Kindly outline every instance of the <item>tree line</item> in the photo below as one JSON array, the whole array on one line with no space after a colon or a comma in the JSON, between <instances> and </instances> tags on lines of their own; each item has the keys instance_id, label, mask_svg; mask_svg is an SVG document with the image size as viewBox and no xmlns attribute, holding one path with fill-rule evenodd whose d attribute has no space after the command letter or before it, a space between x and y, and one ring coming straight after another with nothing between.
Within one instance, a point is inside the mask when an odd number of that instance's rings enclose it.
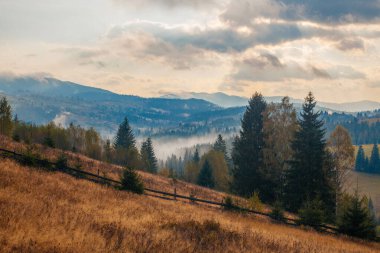
<instances>
[{"instance_id":1,"label":"tree line","mask_svg":"<svg viewBox=\"0 0 380 253\"><path fill-rule=\"evenodd\" d=\"M78 125L71 124L66 128L57 125L52 122L45 125L37 125L24 122L16 116L12 118L12 110L6 98L4 96L0 101L0 134L10 137L14 140L20 142L24 142L28 144L41 144L53 148L70 151L83 154L92 158L133 168L142 169L152 173L157 173L158 165L153 149L152 141L149 137L143 142L140 151L136 147L136 142L127 118L122 123L119 127L115 140L103 140L97 131L93 128L85 129Z\"/></svg>"},{"instance_id":2,"label":"tree line","mask_svg":"<svg viewBox=\"0 0 380 253\"><path fill-rule=\"evenodd\" d=\"M358 151L356 156L356 160L355 167L356 171L370 173L375 173L380 174L380 164L379 149L377 144L374 144L371 153L370 157L366 156L362 145L359 146Z\"/></svg>"}]
</instances>

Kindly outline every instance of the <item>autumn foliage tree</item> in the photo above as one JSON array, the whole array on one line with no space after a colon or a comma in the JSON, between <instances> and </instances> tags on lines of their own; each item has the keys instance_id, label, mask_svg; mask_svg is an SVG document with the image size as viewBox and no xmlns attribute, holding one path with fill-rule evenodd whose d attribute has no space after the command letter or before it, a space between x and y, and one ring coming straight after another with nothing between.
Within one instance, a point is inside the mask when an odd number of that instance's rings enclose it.
<instances>
[{"instance_id":1,"label":"autumn foliage tree","mask_svg":"<svg viewBox=\"0 0 380 253\"><path fill-rule=\"evenodd\" d=\"M339 201L340 194L343 194L345 185L349 171L351 171L354 167L355 159L354 148L348 130L341 126L339 124L332 133L329 138L327 143L328 149L332 157L334 163L335 173L335 183L337 198L336 200Z\"/></svg>"},{"instance_id":2,"label":"autumn foliage tree","mask_svg":"<svg viewBox=\"0 0 380 253\"><path fill-rule=\"evenodd\" d=\"M298 128L296 112L288 97L284 97L281 102L277 104L273 103L269 104L264 114L264 124L263 128L264 134L264 146L263 150L264 166L264 174L267 187L263 188L265 192L260 192L266 195L268 200L273 201L278 200L282 198L285 172L289 167L288 161L292 160L293 151L291 147L291 143Z\"/></svg>"}]
</instances>

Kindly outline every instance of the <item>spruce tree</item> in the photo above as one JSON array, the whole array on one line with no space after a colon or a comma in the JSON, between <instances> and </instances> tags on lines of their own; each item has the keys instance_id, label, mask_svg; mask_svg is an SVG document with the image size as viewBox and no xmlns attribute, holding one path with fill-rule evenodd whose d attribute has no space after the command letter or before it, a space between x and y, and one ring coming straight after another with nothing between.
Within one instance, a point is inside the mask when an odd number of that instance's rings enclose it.
<instances>
[{"instance_id":1,"label":"spruce tree","mask_svg":"<svg viewBox=\"0 0 380 253\"><path fill-rule=\"evenodd\" d=\"M367 239L371 239L375 238L376 234L376 225L375 220L368 207L366 202L364 198L360 198L356 189L355 195L351 197L349 205L345 209L339 221L339 228L340 232L348 235Z\"/></svg>"},{"instance_id":2,"label":"spruce tree","mask_svg":"<svg viewBox=\"0 0 380 253\"><path fill-rule=\"evenodd\" d=\"M199 153L198 148L196 148L193 158L193 162L197 164L198 164L200 160L200 156Z\"/></svg>"},{"instance_id":3,"label":"spruce tree","mask_svg":"<svg viewBox=\"0 0 380 253\"><path fill-rule=\"evenodd\" d=\"M213 146L213 149L216 151L220 152L224 154L224 156L227 156L227 152L226 143L223 138L222 135L219 134L216 141Z\"/></svg>"},{"instance_id":4,"label":"spruce tree","mask_svg":"<svg viewBox=\"0 0 380 253\"><path fill-rule=\"evenodd\" d=\"M212 188L215 186L214 177L213 179L212 169L210 164L208 160L206 159L202 167L198 176L197 183L198 185L210 188Z\"/></svg>"},{"instance_id":5,"label":"spruce tree","mask_svg":"<svg viewBox=\"0 0 380 253\"><path fill-rule=\"evenodd\" d=\"M158 167L158 162L156 157L154 151L152 143L151 138L147 138L147 140L142 143L140 154L141 154L141 158L143 165L143 169L151 173L157 173Z\"/></svg>"},{"instance_id":6,"label":"spruce tree","mask_svg":"<svg viewBox=\"0 0 380 253\"><path fill-rule=\"evenodd\" d=\"M379 152L378 145L376 144L374 144L371 154L371 156L369 162L369 171L367 172L374 173L380 173L380 163Z\"/></svg>"},{"instance_id":7,"label":"spruce tree","mask_svg":"<svg viewBox=\"0 0 380 253\"><path fill-rule=\"evenodd\" d=\"M299 130L295 133L295 137L291 145L294 153L293 158L290 162L290 167L286 174L286 180L285 193L287 208L292 211L296 211L300 209L304 203L320 198L324 205L335 203L335 199L334 194L329 194L331 185L329 175L331 171L331 156L325 152L325 148L326 144L324 139L325 131L323 128L324 122L319 118L322 113L314 111L316 104L314 97L311 91L305 99L300 116L299 124L300 126ZM334 214L334 209L329 211Z\"/></svg>"},{"instance_id":8,"label":"spruce tree","mask_svg":"<svg viewBox=\"0 0 380 253\"><path fill-rule=\"evenodd\" d=\"M138 168L141 166L139 157L139 153L135 145L136 142L131 128L128 121L126 116L124 120L120 125L117 134L115 138L114 146L115 150L115 161L119 164L132 168Z\"/></svg>"},{"instance_id":9,"label":"spruce tree","mask_svg":"<svg viewBox=\"0 0 380 253\"><path fill-rule=\"evenodd\" d=\"M365 171L366 167L365 153L364 152L362 145L360 145L357 153L355 166L355 170L358 171Z\"/></svg>"},{"instance_id":10,"label":"spruce tree","mask_svg":"<svg viewBox=\"0 0 380 253\"><path fill-rule=\"evenodd\" d=\"M120 125L115 139L114 147L117 148L131 149L136 148L135 144L136 144L135 138L134 136L128 120L126 116L124 120Z\"/></svg>"},{"instance_id":11,"label":"spruce tree","mask_svg":"<svg viewBox=\"0 0 380 253\"><path fill-rule=\"evenodd\" d=\"M231 173L233 166L232 160L231 159L229 155L228 155L226 142L223 138L222 135L219 134L216 141L213 146L213 148L215 151L223 153L225 161L226 161L229 171L229 173Z\"/></svg>"},{"instance_id":12,"label":"spruce tree","mask_svg":"<svg viewBox=\"0 0 380 253\"><path fill-rule=\"evenodd\" d=\"M240 132L240 136L236 136L233 146L232 156L234 164L232 190L243 196L251 196L253 192L258 191L261 193L267 192L264 188L266 187L261 170L263 165L263 148L264 144L263 127L263 114L266 108L266 103L262 95L256 92L253 97L250 99L242 120L242 127ZM265 202L268 198L263 193L262 197Z\"/></svg>"},{"instance_id":13,"label":"spruce tree","mask_svg":"<svg viewBox=\"0 0 380 253\"><path fill-rule=\"evenodd\" d=\"M10 106L6 97L3 97L0 101L0 134L7 136L11 136L12 132L13 125L11 111L11 106Z\"/></svg>"}]
</instances>

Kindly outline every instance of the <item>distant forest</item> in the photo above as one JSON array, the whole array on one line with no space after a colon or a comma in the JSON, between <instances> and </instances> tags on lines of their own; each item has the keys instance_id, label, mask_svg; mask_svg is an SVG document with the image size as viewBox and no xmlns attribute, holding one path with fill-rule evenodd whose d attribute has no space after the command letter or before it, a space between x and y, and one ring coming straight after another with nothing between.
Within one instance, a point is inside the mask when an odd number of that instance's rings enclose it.
<instances>
[{"instance_id":1,"label":"distant forest","mask_svg":"<svg viewBox=\"0 0 380 253\"><path fill-rule=\"evenodd\" d=\"M329 114L325 112L322 116L325 122L325 125L327 129L327 136L334 130L337 125L340 125L346 128L349 132L351 136L353 144L357 145L370 144L380 144L380 110L376 110L372 112L359 113L355 116L349 114L341 113L337 113Z\"/></svg>"}]
</instances>

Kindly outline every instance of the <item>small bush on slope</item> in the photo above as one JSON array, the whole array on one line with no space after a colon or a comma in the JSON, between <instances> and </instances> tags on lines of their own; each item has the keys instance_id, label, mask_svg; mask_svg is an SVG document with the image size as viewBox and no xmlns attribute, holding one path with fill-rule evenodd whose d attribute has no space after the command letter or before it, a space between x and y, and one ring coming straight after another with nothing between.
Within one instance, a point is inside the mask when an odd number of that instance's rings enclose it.
<instances>
[{"instance_id":1,"label":"small bush on slope","mask_svg":"<svg viewBox=\"0 0 380 253\"><path fill-rule=\"evenodd\" d=\"M124 190L130 191L138 194L142 194L144 191L144 186L140 177L133 169L129 168L125 168L122 172L121 178L121 182L122 184L121 189Z\"/></svg>"}]
</instances>

